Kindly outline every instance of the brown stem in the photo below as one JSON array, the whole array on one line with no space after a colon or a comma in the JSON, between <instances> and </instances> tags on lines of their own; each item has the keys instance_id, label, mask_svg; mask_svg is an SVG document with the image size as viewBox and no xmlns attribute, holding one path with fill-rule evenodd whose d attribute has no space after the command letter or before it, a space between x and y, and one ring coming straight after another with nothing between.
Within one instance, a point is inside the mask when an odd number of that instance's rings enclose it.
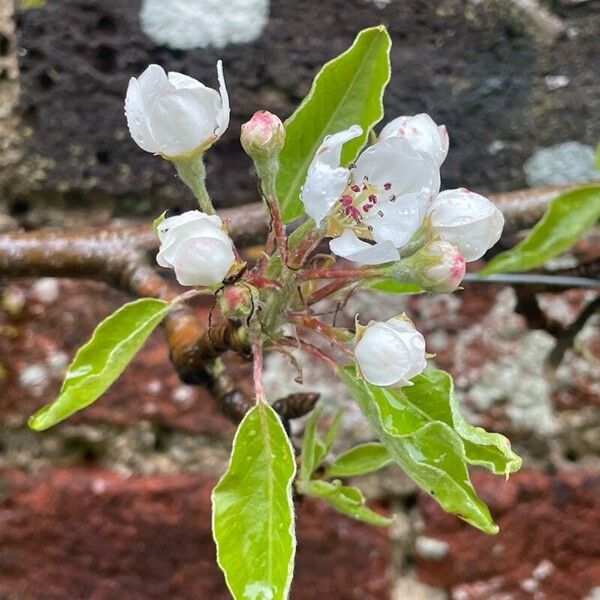
<instances>
[{"instance_id":1,"label":"brown stem","mask_svg":"<svg viewBox=\"0 0 600 600\"><path fill-rule=\"evenodd\" d=\"M326 279L336 279L340 278L345 279L360 279L368 277L374 277L381 276L381 270L378 268L368 268L364 267L360 268L337 268L319 268L305 269L298 274L299 278L303 280Z\"/></svg>"}]
</instances>

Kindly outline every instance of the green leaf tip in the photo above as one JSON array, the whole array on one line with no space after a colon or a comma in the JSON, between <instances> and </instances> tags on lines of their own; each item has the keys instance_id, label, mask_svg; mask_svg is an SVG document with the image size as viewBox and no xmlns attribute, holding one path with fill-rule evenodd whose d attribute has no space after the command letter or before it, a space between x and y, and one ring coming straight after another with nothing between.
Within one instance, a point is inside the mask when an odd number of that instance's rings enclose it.
<instances>
[{"instance_id":1,"label":"green leaf tip","mask_svg":"<svg viewBox=\"0 0 600 600\"><path fill-rule=\"evenodd\" d=\"M58 396L54 401L41 408L28 419L28 426L35 431L46 430L94 402L114 381L123 371L152 332L162 320L169 308L169 303L153 298L143 298L124 305L106 318L97 326L89 340L77 352L67 372Z\"/></svg>"},{"instance_id":2,"label":"green leaf tip","mask_svg":"<svg viewBox=\"0 0 600 600\"><path fill-rule=\"evenodd\" d=\"M541 220L535 225L526 238L512 248L494 257L478 272L483 275L502 272L522 272L536 267L553 257L567 250L600 219L600 183L575 188L560 195L550 202Z\"/></svg>"},{"instance_id":3,"label":"green leaf tip","mask_svg":"<svg viewBox=\"0 0 600 600\"><path fill-rule=\"evenodd\" d=\"M385 26L376 26L362 30L347 50L324 65L315 78L308 94L295 112L286 122L286 143L280 155L280 163L276 186L284 220L289 222L303 213L300 192L310 164L325 136L341 131L355 124L362 126L363 134L345 144L341 163L346 164L355 158L359 150L367 141L370 129L383 118L383 94L391 75L389 52L391 47L391 40Z\"/></svg>"}]
</instances>

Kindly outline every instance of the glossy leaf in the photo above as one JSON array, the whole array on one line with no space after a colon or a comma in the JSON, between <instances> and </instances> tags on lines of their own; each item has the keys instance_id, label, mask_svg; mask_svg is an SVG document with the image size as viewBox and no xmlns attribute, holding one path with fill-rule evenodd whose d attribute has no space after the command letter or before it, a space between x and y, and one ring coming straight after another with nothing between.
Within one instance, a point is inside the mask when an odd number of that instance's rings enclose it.
<instances>
[{"instance_id":1,"label":"glossy leaf","mask_svg":"<svg viewBox=\"0 0 600 600\"><path fill-rule=\"evenodd\" d=\"M373 442L359 445L352 448L336 457L326 470L325 477L346 477L360 475L378 470L391 463L392 459L384 444Z\"/></svg>"},{"instance_id":2,"label":"glossy leaf","mask_svg":"<svg viewBox=\"0 0 600 600\"><path fill-rule=\"evenodd\" d=\"M484 467L496 474L507 475L518 470L521 465L521 458L512 451L509 440L501 434L488 432L482 428L471 425L463 416L460 410L459 402L455 395L452 377L445 371L427 367L423 373L412 379L413 385L396 390L383 388L376 392L385 395L385 401L380 404L383 419L389 426L390 432L402 435L407 427L410 429L434 421L441 421L454 429L463 440L466 458L469 463ZM410 418L410 423L407 425L404 419L397 417L398 412Z\"/></svg>"},{"instance_id":3,"label":"glossy leaf","mask_svg":"<svg viewBox=\"0 0 600 600\"><path fill-rule=\"evenodd\" d=\"M144 298L126 304L102 321L95 330L90 340L79 349L69 367L58 396L54 401L37 411L29 420L29 426L36 431L43 431L93 403L119 376L166 314L169 304L161 300L149 298Z\"/></svg>"},{"instance_id":4,"label":"glossy leaf","mask_svg":"<svg viewBox=\"0 0 600 600\"><path fill-rule=\"evenodd\" d=\"M260 599L281 600L287 598L291 581L296 543L291 488L296 469L293 450L280 419L270 406L261 402L249 411L240 424L235 436L230 463L226 472L216 486L212 495L213 517L213 533L217 548L217 561L224 573L229 589L236 600Z\"/></svg>"},{"instance_id":5,"label":"glossy leaf","mask_svg":"<svg viewBox=\"0 0 600 600\"><path fill-rule=\"evenodd\" d=\"M365 500L361 491L356 488L348 486L343 486L339 480L332 482L328 482L320 480L314 480L299 483L299 489L303 494L319 498L325 501L339 511L353 518L373 525L386 526L390 524L393 520L377 513L365 506Z\"/></svg>"},{"instance_id":6,"label":"glossy leaf","mask_svg":"<svg viewBox=\"0 0 600 600\"><path fill-rule=\"evenodd\" d=\"M487 274L502 272L519 272L529 270L542 264L549 259L569 249L589 229L600 219L600 185L589 185L565 192L551 202L542 218L534 227L524 240L509 250L501 253L490 260L480 273Z\"/></svg>"},{"instance_id":7,"label":"glossy leaf","mask_svg":"<svg viewBox=\"0 0 600 600\"><path fill-rule=\"evenodd\" d=\"M366 141L370 130L383 116L383 93L390 77L389 52L392 43L385 27L379 26L363 30L348 50L325 65L317 75L309 93L297 110L286 122L286 142L280 157L280 164L276 185L283 216L286 222L303 214L300 192L310 164L324 137L357 124L363 128L363 135L347 143L344 147L342 158L344 164L353 160Z\"/></svg>"},{"instance_id":8,"label":"glossy leaf","mask_svg":"<svg viewBox=\"0 0 600 600\"><path fill-rule=\"evenodd\" d=\"M487 507L478 497L470 481L464 444L458 433L445 421L424 418L422 414L416 413L412 405L401 402L402 396L399 392L376 387L357 377L354 367L350 366L339 370L341 377L348 386L381 442L385 445L395 462L424 490L434 497L446 511L456 514L471 524L487 533L496 533L498 529L491 516Z\"/></svg>"}]
</instances>

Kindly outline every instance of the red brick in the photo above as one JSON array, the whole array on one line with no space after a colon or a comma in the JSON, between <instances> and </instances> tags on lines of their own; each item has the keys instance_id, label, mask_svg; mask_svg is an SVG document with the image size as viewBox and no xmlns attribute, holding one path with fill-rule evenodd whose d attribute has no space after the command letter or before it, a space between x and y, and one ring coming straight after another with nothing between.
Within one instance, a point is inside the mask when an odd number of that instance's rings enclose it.
<instances>
[{"instance_id":1,"label":"red brick","mask_svg":"<svg viewBox=\"0 0 600 600\"><path fill-rule=\"evenodd\" d=\"M217 600L228 598L221 574L216 565L210 527L210 493L215 481L194 475L121 477L110 471L94 468L64 469L46 469L33 476L13 470L2 473L7 492L0 504L0 597L12 599L92 598L96 599L203 598ZM390 549L386 530L354 522L316 501L305 501L299 506L297 572L291 596L294 600L321 598L380 600L388 597L386 573Z\"/></svg>"},{"instance_id":2,"label":"red brick","mask_svg":"<svg viewBox=\"0 0 600 600\"><path fill-rule=\"evenodd\" d=\"M535 567L543 561L550 561L555 569L539 581L537 590L545 600L580 600L595 586L600 585L600 477L598 473L564 472L548 475L539 472L525 471L512 476L508 482L479 472L473 480L481 496L488 504L501 529L497 536L487 536L442 511L430 498L422 497L420 504L424 512L426 524L425 535L448 543L448 553L440 560L419 558L418 571L421 579L432 585L463 592L455 596L467 600L488 600L494 593L501 597L503 592L515 600L534 598L531 593L522 588L523 582L531 578Z\"/></svg>"}]
</instances>

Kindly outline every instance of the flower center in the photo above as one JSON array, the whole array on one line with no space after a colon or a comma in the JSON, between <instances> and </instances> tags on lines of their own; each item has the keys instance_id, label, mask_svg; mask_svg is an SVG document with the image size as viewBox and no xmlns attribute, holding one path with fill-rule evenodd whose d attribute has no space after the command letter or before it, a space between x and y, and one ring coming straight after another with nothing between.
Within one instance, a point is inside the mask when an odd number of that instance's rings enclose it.
<instances>
[{"instance_id":1,"label":"flower center","mask_svg":"<svg viewBox=\"0 0 600 600\"><path fill-rule=\"evenodd\" d=\"M372 227L368 223L368 218L376 213L383 217L382 209L378 207L381 197L384 192L390 192L392 184L388 182L382 186L378 186L370 182L368 176L364 176L362 182L353 182L349 184L344 193L338 201L338 205L334 212L334 217L338 224L345 226L351 225L356 230L360 230L364 233L372 231ZM385 194L390 197L386 199L393 203L396 199L394 195ZM370 237L367 233L366 237Z\"/></svg>"}]
</instances>

